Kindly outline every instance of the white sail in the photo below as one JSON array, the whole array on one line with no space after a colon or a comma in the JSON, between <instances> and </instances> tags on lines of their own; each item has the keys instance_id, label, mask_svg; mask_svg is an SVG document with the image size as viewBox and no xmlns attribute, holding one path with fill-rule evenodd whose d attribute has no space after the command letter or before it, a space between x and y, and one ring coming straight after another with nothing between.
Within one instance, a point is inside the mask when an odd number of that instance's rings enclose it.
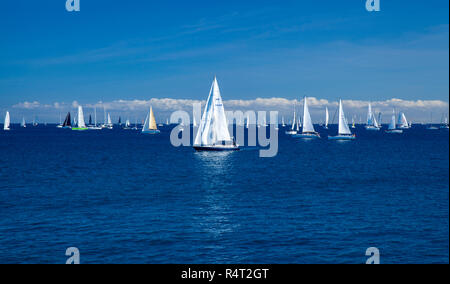
<instances>
[{"instance_id":1,"label":"white sail","mask_svg":"<svg viewBox=\"0 0 450 284\"><path fill-rule=\"evenodd\" d=\"M371 103L369 103L368 110L367 121L367 125L372 126L374 126L373 121L374 115L373 115Z\"/></svg>"},{"instance_id":2,"label":"white sail","mask_svg":"<svg viewBox=\"0 0 450 284\"><path fill-rule=\"evenodd\" d=\"M409 124L405 115L402 111L401 113L400 111L398 119L398 123L400 127L409 127Z\"/></svg>"},{"instance_id":3,"label":"white sail","mask_svg":"<svg viewBox=\"0 0 450 284\"><path fill-rule=\"evenodd\" d=\"M127 118L125 126L127 127L127 128L131 126L130 120L128 119Z\"/></svg>"},{"instance_id":4,"label":"white sail","mask_svg":"<svg viewBox=\"0 0 450 284\"><path fill-rule=\"evenodd\" d=\"M326 129L327 128L329 123L329 111L327 106L326 108L326 112L325 125Z\"/></svg>"},{"instance_id":5,"label":"white sail","mask_svg":"<svg viewBox=\"0 0 450 284\"><path fill-rule=\"evenodd\" d=\"M10 114L7 110L4 123L4 130L10 130Z\"/></svg>"},{"instance_id":6,"label":"white sail","mask_svg":"<svg viewBox=\"0 0 450 284\"><path fill-rule=\"evenodd\" d=\"M304 106L303 121L303 125L302 132L305 133L311 132L315 132L315 131L310 114L307 102L307 97L305 97L304 100Z\"/></svg>"},{"instance_id":7,"label":"white sail","mask_svg":"<svg viewBox=\"0 0 450 284\"><path fill-rule=\"evenodd\" d=\"M83 109L82 106L78 106L78 120L77 122L78 128L86 128L84 117Z\"/></svg>"},{"instance_id":8,"label":"white sail","mask_svg":"<svg viewBox=\"0 0 450 284\"><path fill-rule=\"evenodd\" d=\"M296 116L296 112L294 108L294 114L292 126L292 131L294 131L296 126L297 121Z\"/></svg>"},{"instance_id":9,"label":"white sail","mask_svg":"<svg viewBox=\"0 0 450 284\"><path fill-rule=\"evenodd\" d=\"M108 125L112 125L112 122L110 114L108 113L107 119L107 123Z\"/></svg>"},{"instance_id":10,"label":"white sail","mask_svg":"<svg viewBox=\"0 0 450 284\"><path fill-rule=\"evenodd\" d=\"M374 114L372 119L373 123L372 125L377 128L379 128L379 124Z\"/></svg>"},{"instance_id":11,"label":"white sail","mask_svg":"<svg viewBox=\"0 0 450 284\"><path fill-rule=\"evenodd\" d=\"M391 123L389 125L389 130L395 130L396 128L396 123L395 110L393 110L393 114L392 116Z\"/></svg>"},{"instance_id":12,"label":"white sail","mask_svg":"<svg viewBox=\"0 0 450 284\"><path fill-rule=\"evenodd\" d=\"M350 135L351 133L343 108L342 100L340 100L339 105L339 135Z\"/></svg>"},{"instance_id":13,"label":"white sail","mask_svg":"<svg viewBox=\"0 0 450 284\"><path fill-rule=\"evenodd\" d=\"M285 124L284 115L282 118L282 125L284 128Z\"/></svg>"},{"instance_id":14,"label":"white sail","mask_svg":"<svg viewBox=\"0 0 450 284\"><path fill-rule=\"evenodd\" d=\"M21 125L22 128L25 128L26 126L26 122L24 117L23 117Z\"/></svg>"},{"instance_id":15,"label":"white sail","mask_svg":"<svg viewBox=\"0 0 450 284\"><path fill-rule=\"evenodd\" d=\"M199 130L196 137L194 145L213 146L223 141L227 142L231 142L232 140L228 129L228 125L220 92L219 86L216 78L215 78L210 91L202 118Z\"/></svg>"},{"instance_id":16,"label":"white sail","mask_svg":"<svg viewBox=\"0 0 450 284\"><path fill-rule=\"evenodd\" d=\"M94 109L94 126L97 126L97 115L96 106Z\"/></svg>"}]
</instances>

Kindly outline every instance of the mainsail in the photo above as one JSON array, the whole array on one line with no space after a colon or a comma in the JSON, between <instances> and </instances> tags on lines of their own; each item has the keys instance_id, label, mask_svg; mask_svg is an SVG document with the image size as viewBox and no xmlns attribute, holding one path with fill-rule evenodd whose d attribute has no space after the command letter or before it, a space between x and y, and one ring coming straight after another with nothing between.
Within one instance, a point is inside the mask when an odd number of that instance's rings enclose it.
<instances>
[{"instance_id":1,"label":"mainsail","mask_svg":"<svg viewBox=\"0 0 450 284\"><path fill-rule=\"evenodd\" d=\"M327 128L329 123L329 111L327 106L326 108L326 112L325 125L326 129Z\"/></svg>"},{"instance_id":2,"label":"mainsail","mask_svg":"<svg viewBox=\"0 0 450 284\"><path fill-rule=\"evenodd\" d=\"M72 125L72 123L71 116L70 111L67 115L65 120L63 124L63 127L71 127Z\"/></svg>"},{"instance_id":3,"label":"mainsail","mask_svg":"<svg viewBox=\"0 0 450 284\"><path fill-rule=\"evenodd\" d=\"M4 130L10 130L10 114L7 110L4 123Z\"/></svg>"},{"instance_id":4,"label":"mainsail","mask_svg":"<svg viewBox=\"0 0 450 284\"><path fill-rule=\"evenodd\" d=\"M216 78L215 78L211 87L210 94L209 94L198 132L195 141L194 145L207 146L212 146L220 144L222 142L232 142L232 140L228 129L228 125L222 100L218 83Z\"/></svg>"},{"instance_id":5,"label":"mainsail","mask_svg":"<svg viewBox=\"0 0 450 284\"><path fill-rule=\"evenodd\" d=\"M399 127L409 127L409 124L404 113L400 111L398 119L398 123Z\"/></svg>"},{"instance_id":6,"label":"mainsail","mask_svg":"<svg viewBox=\"0 0 450 284\"><path fill-rule=\"evenodd\" d=\"M303 121L303 125L302 132L304 133L308 133L315 132L315 130L312 121L307 103L307 97L305 97L304 100L304 108Z\"/></svg>"},{"instance_id":7,"label":"mainsail","mask_svg":"<svg viewBox=\"0 0 450 284\"><path fill-rule=\"evenodd\" d=\"M148 116L146 118L145 122L143 126L142 132L150 131L155 130L157 130L156 120L153 112L152 107L150 107L150 111Z\"/></svg>"},{"instance_id":8,"label":"mainsail","mask_svg":"<svg viewBox=\"0 0 450 284\"><path fill-rule=\"evenodd\" d=\"M395 110L393 110L393 114L392 116L391 123L389 125L389 130L395 130L396 128L396 123Z\"/></svg>"},{"instance_id":9,"label":"mainsail","mask_svg":"<svg viewBox=\"0 0 450 284\"><path fill-rule=\"evenodd\" d=\"M21 125L22 128L25 128L26 126L26 124L25 117L23 117Z\"/></svg>"},{"instance_id":10,"label":"mainsail","mask_svg":"<svg viewBox=\"0 0 450 284\"><path fill-rule=\"evenodd\" d=\"M86 128L84 117L83 109L82 106L78 106L78 120L77 122L78 128Z\"/></svg>"},{"instance_id":11,"label":"mainsail","mask_svg":"<svg viewBox=\"0 0 450 284\"><path fill-rule=\"evenodd\" d=\"M350 135L351 133L343 108L342 100L340 100L339 103L339 135Z\"/></svg>"},{"instance_id":12,"label":"mainsail","mask_svg":"<svg viewBox=\"0 0 450 284\"><path fill-rule=\"evenodd\" d=\"M296 126L297 121L295 107L294 108L294 114L292 126L292 131L294 131Z\"/></svg>"}]
</instances>

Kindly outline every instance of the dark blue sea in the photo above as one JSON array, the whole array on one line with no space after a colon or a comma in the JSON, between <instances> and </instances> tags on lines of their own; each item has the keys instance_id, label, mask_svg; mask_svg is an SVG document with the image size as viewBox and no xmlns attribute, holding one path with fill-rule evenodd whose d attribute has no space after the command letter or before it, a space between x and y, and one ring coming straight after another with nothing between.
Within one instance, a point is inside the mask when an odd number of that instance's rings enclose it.
<instances>
[{"instance_id":1,"label":"dark blue sea","mask_svg":"<svg viewBox=\"0 0 450 284\"><path fill-rule=\"evenodd\" d=\"M118 130L81 133L42 126L24 129L13 126L13 131L0 133L0 263L66 263L66 248L75 246L80 250L82 263L366 263L366 248L377 247L381 252L381 263L449 263L449 133L444 130L429 131L423 126L416 126L402 135L389 135L382 133L367 133L361 126L356 130L358 140L350 142L296 140L285 135L282 128L279 135L279 154L274 158L260 158L258 149L248 148L233 153L197 153L191 148L174 148L169 141L170 127L163 127L160 136L144 136L135 131Z\"/></svg>"}]
</instances>

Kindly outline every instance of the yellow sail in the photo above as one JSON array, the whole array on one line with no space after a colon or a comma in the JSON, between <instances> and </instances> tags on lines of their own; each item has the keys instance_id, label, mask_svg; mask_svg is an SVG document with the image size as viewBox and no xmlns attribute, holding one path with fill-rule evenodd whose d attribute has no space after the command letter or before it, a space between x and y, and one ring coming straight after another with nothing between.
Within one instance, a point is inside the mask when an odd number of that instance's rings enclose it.
<instances>
[{"instance_id":1,"label":"yellow sail","mask_svg":"<svg viewBox=\"0 0 450 284\"><path fill-rule=\"evenodd\" d=\"M151 106L150 110L150 114L149 129L152 130L157 130L157 127L155 117Z\"/></svg>"}]
</instances>

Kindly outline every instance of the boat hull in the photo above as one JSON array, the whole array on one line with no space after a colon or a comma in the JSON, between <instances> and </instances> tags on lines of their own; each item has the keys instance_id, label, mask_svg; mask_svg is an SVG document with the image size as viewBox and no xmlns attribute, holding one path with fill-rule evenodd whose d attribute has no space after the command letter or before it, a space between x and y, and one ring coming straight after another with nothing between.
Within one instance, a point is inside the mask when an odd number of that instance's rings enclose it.
<instances>
[{"instance_id":1,"label":"boat hull","mask_svg":"<svg viewBox=\"0 0 450 284\"><path fill-rule=\"evenodd\" d=\"M193 148L197 151L211 151L215 152L228 151L238 151L240 150L238 146L194 146Z\"/></svg>"},{"instance_id":2,"label":"boat hull","mask_svg":"<svg viewBox=\"0 0 450 284\"><path fill-rule=\"evenodd\" d=\"M158 130L149 130L147 131L142 131L142 134L148 134L153 135L162 133Z\"/></svg>"},{"instance_id":3,"label":"boat hull","mask_svg":"<svg viewBox=\"0 0 450 284\"><path fill-rule=\"evenodd\" d=\"M297 134L292 136L293 138L310 139L317 139L321 138L319 134L317 133L303 133L305 134L301 133L303 134Z\"/></svg>"},{"instance_id":4,"label":"boat hull","mask_svg":"<svg viewBox=\"0 0 450 284\"><path fill-rule=\"evenodd\" d=\"M286 131L285 134L290 135L296 135L297 133L297 131Z\"/></svg>"},{"instance_id":5,"label":"boat hull","mask_svg":"<svg viewBox=\"0 0 450 284\"><path fill-rule=\"evenodd\" d=\"M380 131L381 129L382 128L371 126L366 126L365 129L369 131Z\"/></svg>"},{"instance_id":6,"label":"boat hull","mask_svg":"<svg viewBox=\"0 0 450 284\"><path fill-rule=\"evenodd\" d=\"M88 128L72 128L73 131L83 131L90 130Z\"/></svg>"},{"instance_id":7,"label":"boat hull","mask_svg":"<svg viewBox=\"0 0 450 284\"><path fill-rule=\"evenodd\" d=\"M403 130L397 129L393 130L386 130L386 133L391 134L402 134L403 132Z\"/></svg>"},{"instance_id":8,"label":"boat hull","mask_svg":"<svg viewBox=\"0 0 450 284\"><path fill-rule=\"evenodd\" d=\"M329 135L328 140L355 140L356 138L356 136L354 135L340 135L336 136L330 136Z\"/></svg>"}]
</instances>

